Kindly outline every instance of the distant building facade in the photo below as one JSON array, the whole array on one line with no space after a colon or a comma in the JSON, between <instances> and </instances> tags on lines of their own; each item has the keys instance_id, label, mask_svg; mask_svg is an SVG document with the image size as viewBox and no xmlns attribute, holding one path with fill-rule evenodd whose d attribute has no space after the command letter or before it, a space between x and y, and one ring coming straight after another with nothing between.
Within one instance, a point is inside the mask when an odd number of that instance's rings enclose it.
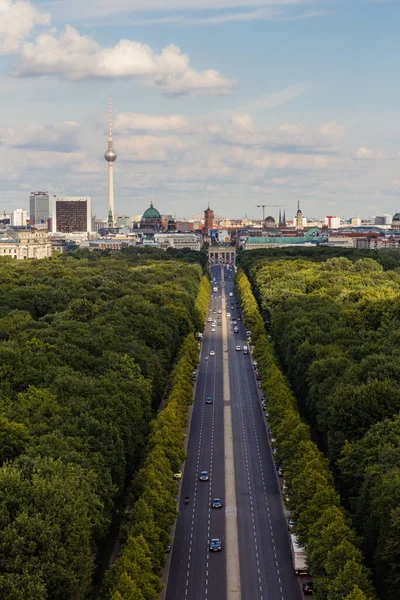
<instances>
[{"instance_id":1,"label":"distant building facade","mask_svg":"<svg viewBox=\"0 0 400 600\"><path fill-rule=\"evenodd\" d=\"M301 230L304 228L303 223L303 216L302 212L300 208L299 201L298 202L298 210L297 210L295 222L297 230Z\"/></svg>"},{"instance_id":2,"label":"distant building facade","mask_svg":"<svg viewBox=\"0 0 400 600\"><path fill-rule=\"evenodd\" d=\"M26 229L22 231L15 232L15 237L4 237L0 239L0 257L5 257L7 256L18 260L34 258L35 259L40 259L50 257L52 253L52 246L50 241L48 232L45 230L40 230Z\"/></svg>"},{"instance_id":3,"label":"distant building facade","mask_svg":"<svg viewBox=\"0 0 400 600\"><path fill-rule=\"evenodd\" d=\"M50 214L50 207L49 196L48 192L34 191L30 193L29 204L29 218L31 226L44 225L48 225Z\"/></svg>"},{"instance_id":4,"label":"distant building facade","mask_svg":"<svg viewBox=\"0 0 400 600\"><path fill-rule=\"evenodd\" d=\"M156 233L154 237L156 243L159 248L164 249L170 248L181 249L188 249L196 251L200 251L201 247L201 241L200 236L193 233Z\"/></svg>"},{"instance_id":5,"label":"distant building facade","mask_svg":"<svg viewBox=\"0 0 400 600\"><path fill-rule=\"evenodd\" d=\"M336 229L340 228L340 218L337 216L326 216L325 219L325 223L329 229Z\"/></svg>"},{"instance_id":6,"label":"distant building facade","mask_svg":"<svg viewBox=\"0 0 400 600\"><path fill-rule=\"evenodd\" d=\"M28 212L22 209L15 209L11 214L11 225L14 226L26 226L28 218Z\"/></svg>"},{"instance_id":7,"label":"distant building facade","mask_svg":"<svg viewBox=\"0 0 400 600\"><path fill-rule=\"evenodd\" d=\"M140 223L140 229L151 229L155 231L160 231L162 227L162 222L161 215L158 210L154 207L152 202L150 202L150 208L146 209L142 216Z\"/></svg>"},{"instance_id":8,"label":"distant building facade","mask_svg":"<svg viewBox=\"0 0 400 600\"><path fill-rule=\"evenodd\" d=\"M52 233L83 233L92 231L92 201L91 197L76 197L66 196L64 197L54 196L52 203Z\"/></svg>"},{"instance_id":9,"label":"distant building facade","mask_svg":"<svg viewBox=\"0 0 400 600\"><path fill-rule=\"evenodd\" d=\"M208 231L215 229L214 228L214 214L213 210L211 210L209 206L208 207L204 212L204 231L207 235Z\"/></svg>"}]
</instances>

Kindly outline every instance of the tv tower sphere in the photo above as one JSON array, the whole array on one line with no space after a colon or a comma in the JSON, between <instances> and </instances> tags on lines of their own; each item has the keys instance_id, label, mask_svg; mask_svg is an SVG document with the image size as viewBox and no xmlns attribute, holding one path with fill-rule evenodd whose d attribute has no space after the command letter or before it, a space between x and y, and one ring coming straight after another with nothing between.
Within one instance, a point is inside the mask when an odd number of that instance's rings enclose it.
<instances>
[{"instance_id":1,"label":"tv tower sphere","mask_svg":"<svg viewBox=\"0 0 400 600\"><path fill-rule=\"evenodd\" d=\"M108 148L105 153L104 156L105 160L108 162L113 162L116 160L117 156L117 154L113 148Z\"/></svg>"}]
</instances>

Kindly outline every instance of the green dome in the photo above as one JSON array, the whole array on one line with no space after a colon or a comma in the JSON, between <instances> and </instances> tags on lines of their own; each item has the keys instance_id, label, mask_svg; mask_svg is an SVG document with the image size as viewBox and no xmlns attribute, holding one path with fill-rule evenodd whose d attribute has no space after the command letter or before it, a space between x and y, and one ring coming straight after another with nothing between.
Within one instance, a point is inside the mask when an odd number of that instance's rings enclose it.
<instances>
[{"instance_id":1,"label":"green dome","mask_svg":"<svg viewBox=\"0 0 400 600\"><path fill-rule=\"evenodd\" d=\"M396 221L400 221L400 213L396 213L393 217L393 219L391 220Z\"/></svg>"},{"instance_id":2,"label":"green dome","mask_svg":"<svg viewBox=\"0 0 400 600\"><path fill-rule=\"evenodd\" d=\"M149 207L144 213L141 220L144 221L152 219L159 219L162 217L161 216L158 210L154 208L152 202L151 202Z\"/></svg>"}]
</instances>

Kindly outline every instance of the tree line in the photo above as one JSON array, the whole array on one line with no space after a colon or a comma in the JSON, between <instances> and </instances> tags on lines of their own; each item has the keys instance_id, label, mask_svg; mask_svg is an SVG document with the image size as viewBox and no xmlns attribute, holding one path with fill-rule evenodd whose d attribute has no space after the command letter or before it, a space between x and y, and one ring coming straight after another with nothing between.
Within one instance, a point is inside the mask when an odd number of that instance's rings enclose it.
<instances>
[{"instance_id":1,"label":"tree line","mask_svg":"<svg viewBox=\"0 0 400 600\"><path fill-rule=\"evenodd\" d=\"M0 261L0 594L5 600L80 600L91 596L96 559L109 531L113 516L123 505L127 486L145 458L150 433L154 436L156 427L150 423L169 383L171 370L184 342L190 363L194 350L193 334L203 323L203 315L195 304L203 269L198 263L178 261L170 257L156 258L148 253L78 253L44 261ZM179 410L170 402L168 411ZM168 435L166 426L158 435Z\"/></svg>"},{"instance_id":2,"label":"tree line","mask_svg":"<svg viewBox=\"0 0 400 600\"><path fill-rule=\"evenodd\" d=\"M315 438L327 456L345 507L351 512L353 523L362 540L362 551L367 564L373 569L375 583L381 597L387 600L397 600L400 586L400 422L400 352L398 343L400 318L400 256L373 254L360 258L357 252L344 255L336 249L336 255L324 259L323 252L295 259L289 256L249 261L248 270L277 353L294 390L302 413L309 421Z\"/></svg>"},{"instance_id":3,"label":"tree line","mask_svg":"<svg viewBox=\"0 0 400 600\"><path fill-rule=\"evenodd\" d=\"M177 362L171 374L170 391L165 405L151 425L146 458L144 465L135 476L132 486L132 493L135 500L126 529L127 540L123 550L107 577L106 593L104 597L113 600L158 600L161 589L160 575L165 563L166 546L170 542L171 530L177 515L176 501L178 486L172 475L180 469L186 454L184 447L184 432L188 418L188 407L193 401L192 371L198 364L199 353L198 344L192 334L188 334L180 350ZM206 317L211 287L208 278L202 277L195 305L202 323Z\"/></svg>"},{"instance_id":4,"label":"tree line","mask_svg":"<svg viewBox=\"0 0 400 600\"><path fill-rule=\"evenodd\" d=\"M369 572L363 564L359 539L352 527L350 518L341 505L339 494L335 489L333 477L328 462L311 437L310 427L301 420L294 395L288 382L279 366L273 345L268 335L249 281L243 270L239 270L236 279L237 290L245 318L246 327L252 330L252 341L255 345L254 355L257 361L272 428L277 461L283 468L288 494L288 507L294 519L294 532L306 550L310 570L315 577L314 597L318 600L370 600L375 597Z\"/></svg>"}]
</instances>

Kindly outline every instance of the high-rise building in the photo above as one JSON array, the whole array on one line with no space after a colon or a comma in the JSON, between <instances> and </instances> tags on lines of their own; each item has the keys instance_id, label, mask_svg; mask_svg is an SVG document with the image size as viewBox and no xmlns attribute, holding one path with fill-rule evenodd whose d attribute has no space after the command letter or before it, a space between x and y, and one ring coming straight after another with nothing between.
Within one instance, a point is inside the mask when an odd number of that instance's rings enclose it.
<instances>
[{"instance_id":1,"label":"high-rise building","mask_svg":"<svg viewBox=\"0 0 400 600\"><path fill-rule=\"evenodd\" d=\"M54 196L52 204L52 233L80 233L92 231L92 197L62 197Z\"/></svg>"},{"instance_id":2,"label":"high-rise building","mask_svg":"<svg viewBox=\"0 0 400 600\"><path fill-rule=\"evenodd\" d=\"M36 226L41 225L43 226L48 225L50 204L49 203L49 196L48 192L34 191L30 193L30 201L29 214L30 226Z\"/></svg>"},{"instance_id":3,"label":"high-rise building","mask_svg":"<svg viewBox=\"0 0 400 600\"><path fill-rule=\"evenodd\" d=\"M329 229L336 229L340 228L340 217L336 216L328 216L326 217L325 218L325 224L327 225Z\"/></svg>"},{"instance_id":4,"label":"high-rise building","mask_svg":"<svg viewBox=\"0 0 400 600\"><path fill-rule=\"evenodd\" d=\"M11 225L14 226L26 226L28 217L28 212L22 209L15 209L11 214Z\"/></svg>"},{"instance_id":5,"label":"high-rise building","mask_svg":"<svg viewBox=\"0 0 400 600\"><path fill-rule=\"evenodd\" d=\"M113 162L117 159L117 154L113 148L112 127L112 117L111 96L109 99L109 130L108 147L104 155L105 160L108 162L108 218L108 227L114 227L115 221L114 196L113 168Z\"/></svg>"},{"instance_id":6,"label":"high-rise building","mask_svg":"<svg viewBox=\"0 0 400 600\"><path fill-rule=\"evenodd\" d=\"M208 208L204 211L204 232L207 234L209 230L210 230L214 229L214 212L210 208L208 204Z\"/></svg>"}]
</instances>

